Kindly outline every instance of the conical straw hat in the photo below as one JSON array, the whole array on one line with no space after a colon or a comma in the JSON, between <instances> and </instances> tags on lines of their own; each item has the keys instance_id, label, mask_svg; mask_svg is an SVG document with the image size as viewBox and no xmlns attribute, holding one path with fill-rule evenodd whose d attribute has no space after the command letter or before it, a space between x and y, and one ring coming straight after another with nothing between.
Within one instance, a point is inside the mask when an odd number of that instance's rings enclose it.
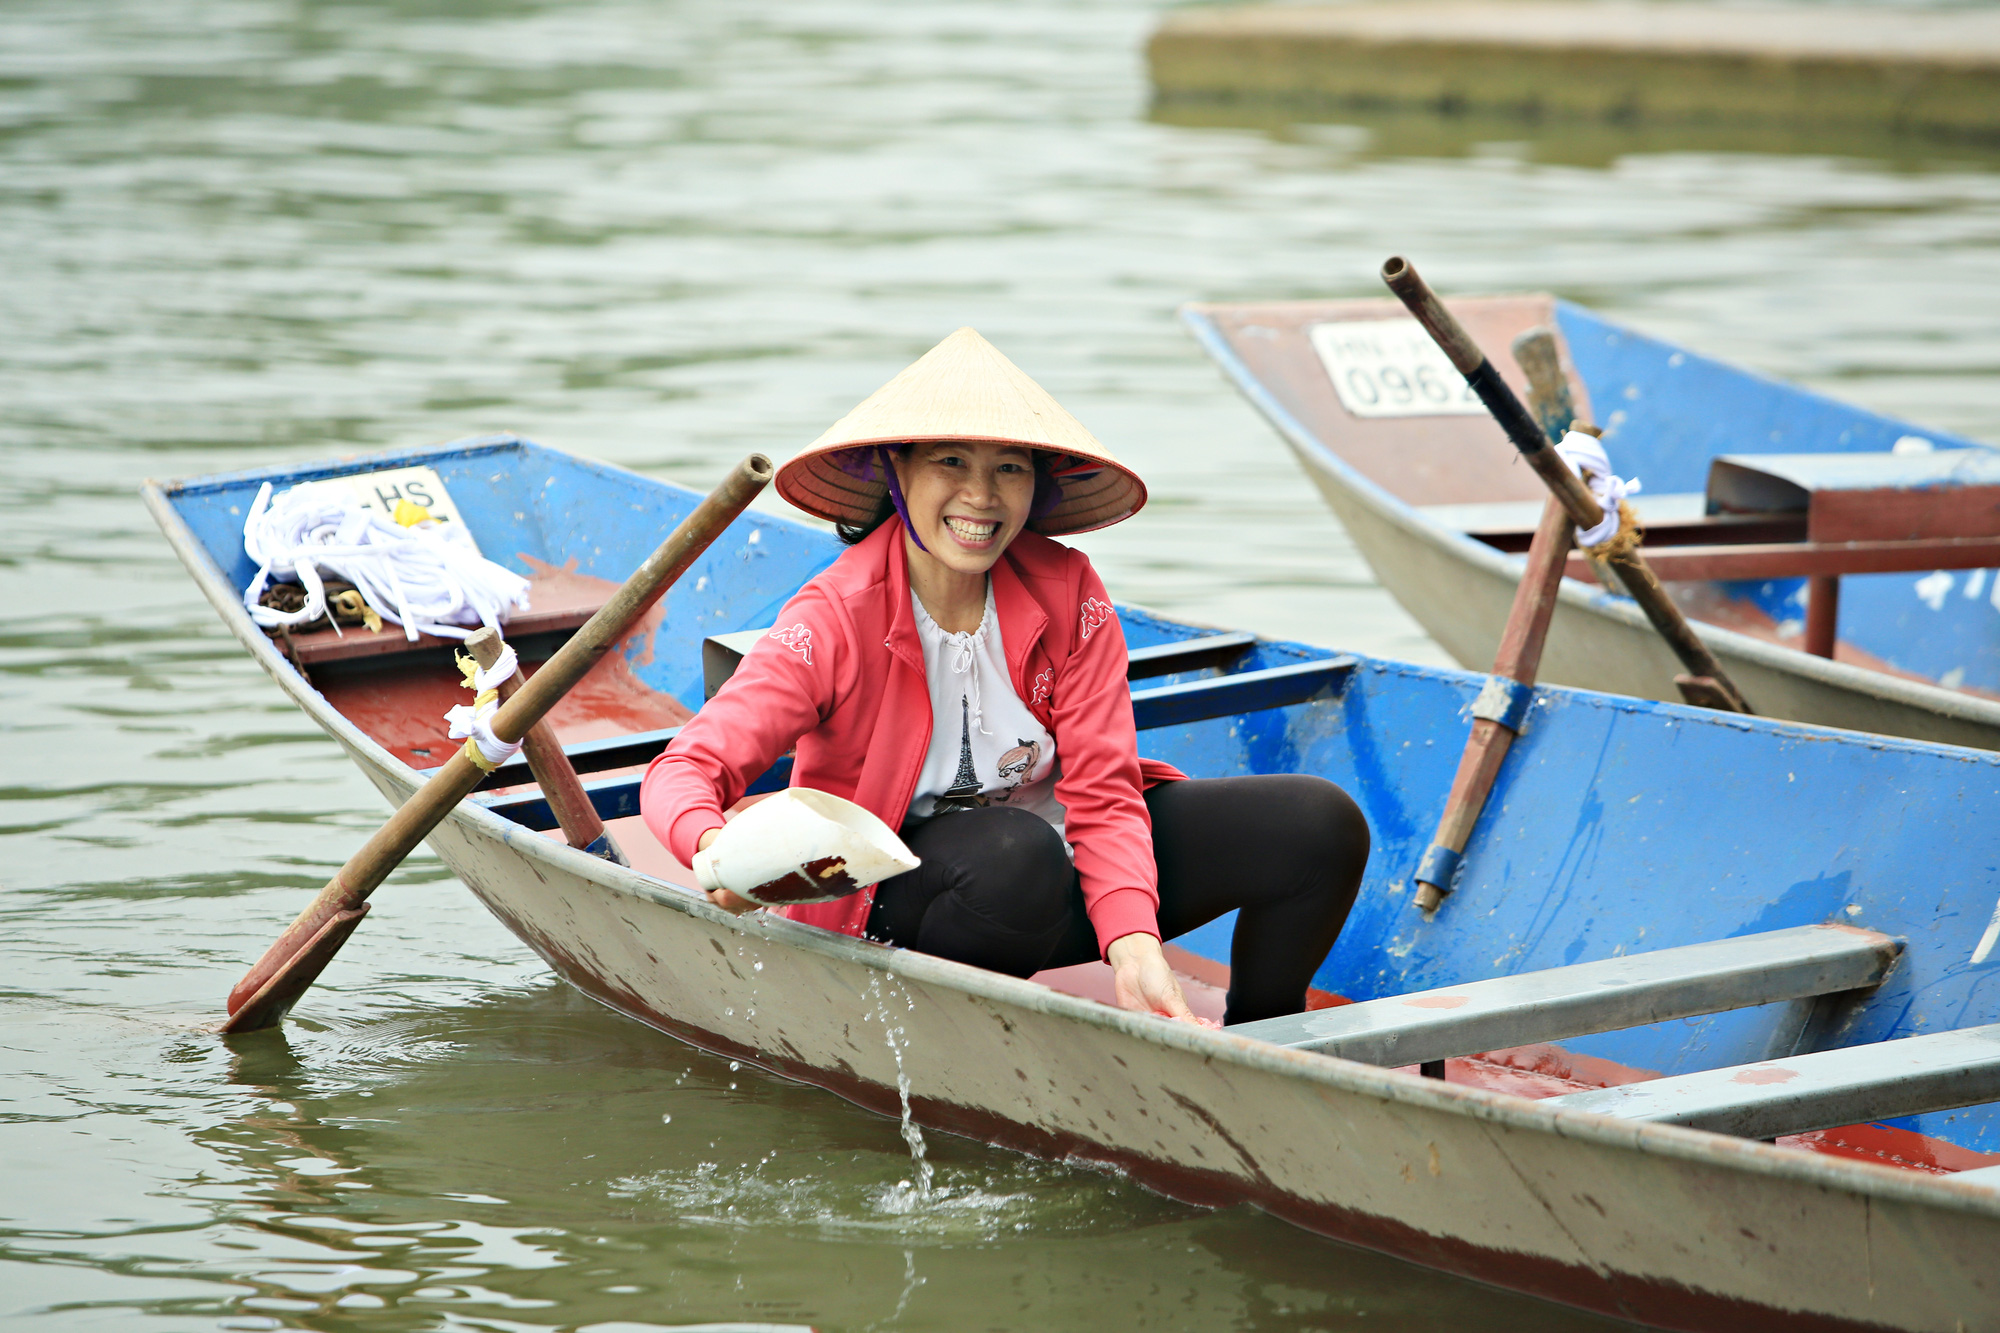
<instances>
[{"instance_id":1,"label":"conical straw hat","mask_svg":"<svg viewBox=\"0 0 2000 1333\"><path fill-rule=\"evenodd\" d=\"M862 525L874 518L887 487L875 446L940 440L1015 444L1055 454L1052 472L1062 492L1058 504L1028 525L1045 536L1078 533L1111 525L1135 513L1147 501L1145 485L1045 391L972 328L960 328L860 404L779 470L775 486L788 501L807 512L840 523Z\"/></svg>"}]
</instances>

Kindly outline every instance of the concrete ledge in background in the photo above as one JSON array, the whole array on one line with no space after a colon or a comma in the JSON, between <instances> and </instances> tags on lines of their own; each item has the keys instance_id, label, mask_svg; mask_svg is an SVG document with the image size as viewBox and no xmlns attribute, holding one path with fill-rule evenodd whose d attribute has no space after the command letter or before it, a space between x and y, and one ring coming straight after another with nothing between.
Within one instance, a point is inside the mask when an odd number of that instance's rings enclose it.
<instances>
[{"instance_id":1,"label":"concrete ledge in background","mask_svg":"<svg viewBox=\"0 0 2000 1333\"><path fill-rule=\"evenodd\" d=\"M2000 141L2000 10L1894 10L1843 8L1728 8L1706 4L1571 0L1409 0L1405 3L1192 7L1167 14L1148 44L1154 95L1163 104L1209 102L1328 108L1425 107L1446 112L1497 111L1535 118L1652 122L1870 126L1927 137Z\"/></svg>"}]
</instances>

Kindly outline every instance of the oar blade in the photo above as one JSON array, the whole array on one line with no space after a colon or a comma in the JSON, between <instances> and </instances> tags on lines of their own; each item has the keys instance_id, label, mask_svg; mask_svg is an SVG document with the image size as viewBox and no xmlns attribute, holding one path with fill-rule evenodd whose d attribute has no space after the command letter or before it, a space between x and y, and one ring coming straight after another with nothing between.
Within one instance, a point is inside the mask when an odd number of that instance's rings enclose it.
<instances>
[{"instance_id":1,"label":"oar blade","mask_svg":"<svg viewBox=\"0 0 2000 1333\"><path fill-rule=\"evenodd\" d=\"M365 901L354 908L337 912L261 987L227 1018L220 1030L226 1034L262 1030L277 1025L322 972L371 908Z\"/></svg>"}]
</instances>

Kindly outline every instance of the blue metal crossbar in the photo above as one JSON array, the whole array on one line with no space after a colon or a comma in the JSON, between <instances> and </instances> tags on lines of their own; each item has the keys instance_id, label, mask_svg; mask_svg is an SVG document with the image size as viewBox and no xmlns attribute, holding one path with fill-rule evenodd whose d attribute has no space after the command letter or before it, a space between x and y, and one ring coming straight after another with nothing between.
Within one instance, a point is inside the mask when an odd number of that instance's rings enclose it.
<instances>
[{"instance_id":1,"label":"blue metal crossbar","mask_svg":"<svg viewBox=\"0 0 2000 1333\"><path fill-rule=\"evenodd\" d=\"M1174 641L1130 651L1128 658L1128 680L1146 679L1168 674L1207 668L1227 668L1256 646L1256 636L1246 632L1230 632L1206 637Z\"/></svg>"},{"instance_id":2,"label":"blue metal crossbar","mask_svg":"<svg viewBox=\"0 0 2000 1333\"><path fill-rule=\"evenodd\" d=\"M1577 1093L1544 1100L1546 1106L1763 1139L1871 1121L2000 1101L2000 1025L1989 1025L1875 1043Z\"/></svg>"},{"instance_id":3,"label":"blue metal crossbar","mask_svg":"<svg viewBox=\"0 0 2000 1333\"><path fill-rule=\"evenodd\" d=\"M1897 939L1856 928L1820 925L1799 927L1498 978L1232 1026L1229 1031L1285 1046L1383 1066L1416 1064L1676 1019L1854 990L1878 984L1902 947Z\"/></svg>"},{"instance_id":4,"label":"blue metal crossbar","mask_svg":"<svg viewBox=\"0 0 2000 1333\"><path fill-rule=\"evenodd\" d=\"M1129 653L1128 679L1136 680L1189 671L1227 667L1256 646L1256 636L1241 631L1165 643ZM650 763L679 731L674 727L565 746L565 752L579 774ZM733 671L742 654L764 631L711 637L704 645L705 667L710 677L710 696ZM516 756L485 776L474 790L486 790L532 782L526 757Z\"/></svg>"},{"instance_id":5,"label":"blue metal crossbar","mask_svg":"<svg viewBox=\"0 0 2000 1333\"><path fill-rule=\"evenodd\" d=\"M1152 730L1297 704L1335 691L1358 663L1346 655L1133 692L1134 718L1140 730ZM574 764L580 754L591 767L576 763L580 772L650 762L679 729L565 747ZM606 820L638 814L639 777L628 776L585 783L585 789L601 818ZM531 829L545 830L557 827L553 812L538 791L484 800L486 807ZM792 760L786 755L749 786L746 796L783 789L790 783ZM495 770L494 785L531 781L524 760Z\"/></svg>"}]
</instances>

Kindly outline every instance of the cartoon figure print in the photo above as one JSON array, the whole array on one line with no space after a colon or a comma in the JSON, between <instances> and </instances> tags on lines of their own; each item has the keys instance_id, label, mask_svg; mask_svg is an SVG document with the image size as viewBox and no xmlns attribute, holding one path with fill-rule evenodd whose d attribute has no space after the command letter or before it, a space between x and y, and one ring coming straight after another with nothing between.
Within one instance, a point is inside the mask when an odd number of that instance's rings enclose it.
<instances>
[{"instance_id":1,"label":"cartoon figure print","mask_svg":"<svg viewBox=\"0 0 2000 1333\"><path fill-rule=\"evenodd\" d=\"M997 775L1007 786L1007 791L994 797L995 801L1004 802L1028 780L1041 756L1040 742L1019 737L1018 744L1000 755L997 765Z\"/></svg>"}]
</instances>

